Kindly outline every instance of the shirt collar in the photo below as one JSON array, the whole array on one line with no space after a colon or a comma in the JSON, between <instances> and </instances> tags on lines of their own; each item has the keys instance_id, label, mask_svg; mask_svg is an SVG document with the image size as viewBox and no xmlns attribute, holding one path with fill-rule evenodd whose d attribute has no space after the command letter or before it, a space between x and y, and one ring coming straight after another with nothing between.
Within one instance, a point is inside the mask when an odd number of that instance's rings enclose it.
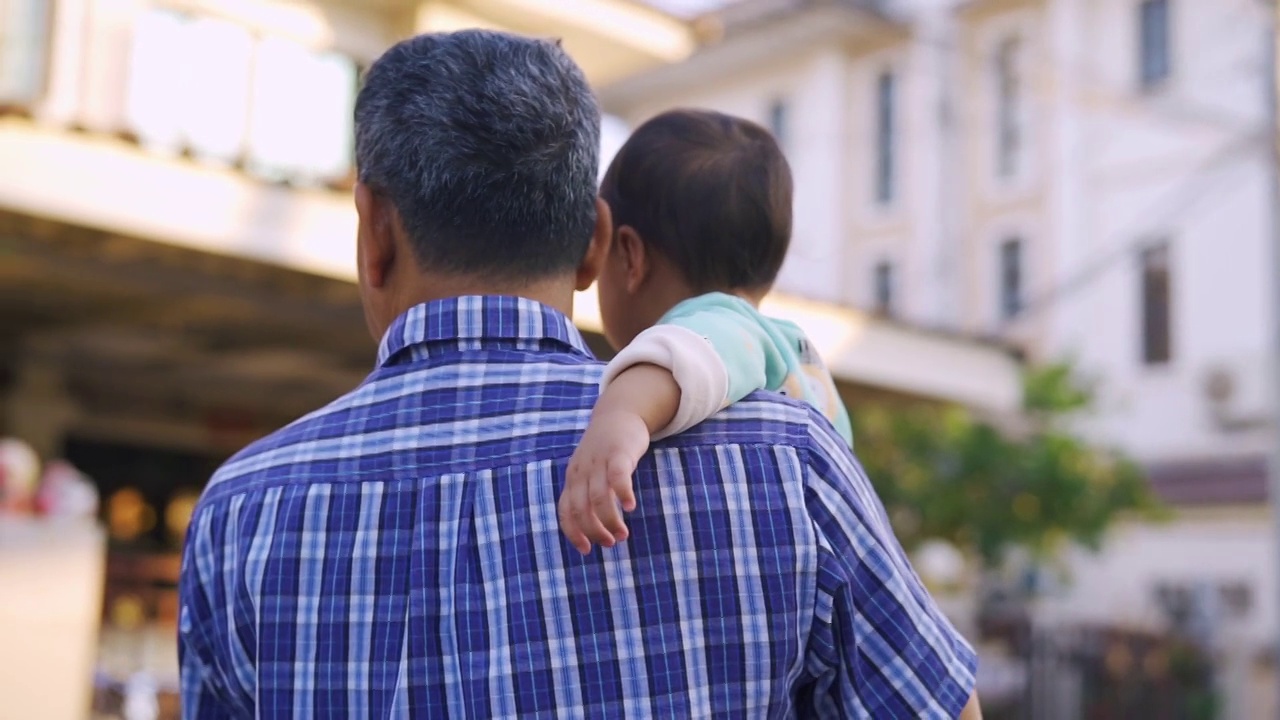
<instances>
[{"instance_id":1,"label":"shirt collar","mask_svg":"<svg viewBox=\"0 0 1280 720\"><path fill-rule=\"evenodd\" d=\"M469 350L507 348L534 350L555 348L593 357L581 334L568 317L553 308L525 298L505 296L464 296L428 302L412 307L393 322L381 340L377 366L382 367L408 358L418 360L447 353Z\"/></svg>"}]
</instances>

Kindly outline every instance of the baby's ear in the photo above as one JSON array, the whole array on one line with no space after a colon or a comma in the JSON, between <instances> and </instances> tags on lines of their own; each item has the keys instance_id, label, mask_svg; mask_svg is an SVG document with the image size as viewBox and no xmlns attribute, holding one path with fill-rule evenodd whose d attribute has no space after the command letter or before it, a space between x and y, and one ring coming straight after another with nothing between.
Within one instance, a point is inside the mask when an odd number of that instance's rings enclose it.
<instances>
[{"instance_id":1,"label":"baby's ear","mask_svg":"<svg viewBox=\"0 0 1280 720\"><path fill-rule=\"evenodd\" d=\"M628 293L635 293L648 278L652 266L651 259L646 245L638 233L632 226L624 225L617 229L614 239L614 251L620 258L623 264L626 289Z\"/></svg>"}]
</instances>

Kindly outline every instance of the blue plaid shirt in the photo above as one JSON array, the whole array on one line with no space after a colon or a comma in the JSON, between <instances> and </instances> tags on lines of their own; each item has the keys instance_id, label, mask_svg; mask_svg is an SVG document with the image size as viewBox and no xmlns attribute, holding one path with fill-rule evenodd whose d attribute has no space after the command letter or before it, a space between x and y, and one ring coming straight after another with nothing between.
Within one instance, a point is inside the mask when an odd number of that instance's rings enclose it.
<instances>
[{"instance_id":1,"label":"blue plaid shirt","mask_svg":"<svg viewBox=\"0 0 1280 720\"><path fill-rule=\"evenodd\" d=\"M216 473L192 517L182 569L180 639L184 715L188 718L612 718L955 717L974 688L975 655L935 607L909 566L863 473L837 433L815 411L776 395L759 392L689 432L655 445L637 472L638 509L629 517L631 540L582 558L558 532L556 502L567 462L590 414L602 370L567 317L531 301L499 297L466 297L416 306L389 328L374 372L357 390L239 453Z\"/></svg>"}]
</instances>

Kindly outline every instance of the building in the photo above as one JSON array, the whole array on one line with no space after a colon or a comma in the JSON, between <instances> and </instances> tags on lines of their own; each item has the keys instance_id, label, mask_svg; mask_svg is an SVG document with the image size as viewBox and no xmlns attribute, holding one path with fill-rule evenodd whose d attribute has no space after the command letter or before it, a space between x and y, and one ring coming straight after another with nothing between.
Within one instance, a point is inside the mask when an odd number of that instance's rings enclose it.
<instances>
[{"instance_id":1,"label":"building","mask_svg":"<svg viewBox=\"0 0 1280 720\"><path fill-rule=\"evenodd\" d=\"M755 119L773 129L788 153L797 177L795 248L779 285L780 291L873 311L914 325L1015 343L1034 360L1071 358L1099 390L1099 408L1079 430L1100 444L1119 447L1143 463L1156 490L1179 510L1177 520L1162 526L1121 528L1103 554L1074 560L1075 584L1044 611L1062 620L1164 627L1171 596L1197 595L1223 631L1259 653L1277 634L1276 568L1265 490L1266 427L1272 415L1267 370L1272 289L1269 279L1272 227L1264 95L1266 9L1246 0L1083 0L845 1L745 0L711 10L695 22L720 37L682 63L655 68L604 88L606 109L633 125L673 105L708 107Z\"/></svg>"},{"instance_id":2,"label":"building","mask_svg":"<svg viewBox=\"0 0 1280 720\"><path fill-rule=\"evenodd\" d=\"M488 27L559 38L601 87L689 56L702 35L688 23L631 0L5 0L0 1L0 433L29 440L46 459L65 455L94 478L103 494L113 546L109 559L102 665L108 676L147 669L165 682L172 680L177 550L193 499L214 467L240 446L355 386L371 367L374 347L365 330L354 280L351 110L361 70L397 39L425 30ZM1018 361L1001 345L898 324L818 297L770 297L770 308L809 327L848 392L967 404L997 412L1013 412L1019 403ZM578 321L605 353L592 293L579 298Z\"/></svg>"}]
</instances>

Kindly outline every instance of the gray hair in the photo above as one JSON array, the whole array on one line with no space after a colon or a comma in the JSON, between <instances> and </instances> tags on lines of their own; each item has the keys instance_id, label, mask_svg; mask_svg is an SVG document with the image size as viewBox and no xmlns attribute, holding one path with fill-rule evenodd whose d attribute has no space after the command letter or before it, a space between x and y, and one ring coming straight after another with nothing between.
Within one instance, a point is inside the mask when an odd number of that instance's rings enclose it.
<instances>
[{"instance_id":1,"label":"gray hair","mask_svg":"<svg viewBox=\"0 0 1280 720\"><path fill-rule=\"evenodd\" d=\"M594 230L601 112L582 72L557 43L480 30L421 35L398 43L371 65L355 106L355 150L360 181L393 202L423 266L442 271L515 280L536 279L574 269L582 259Z\"/></svg>"}]
</instances>

